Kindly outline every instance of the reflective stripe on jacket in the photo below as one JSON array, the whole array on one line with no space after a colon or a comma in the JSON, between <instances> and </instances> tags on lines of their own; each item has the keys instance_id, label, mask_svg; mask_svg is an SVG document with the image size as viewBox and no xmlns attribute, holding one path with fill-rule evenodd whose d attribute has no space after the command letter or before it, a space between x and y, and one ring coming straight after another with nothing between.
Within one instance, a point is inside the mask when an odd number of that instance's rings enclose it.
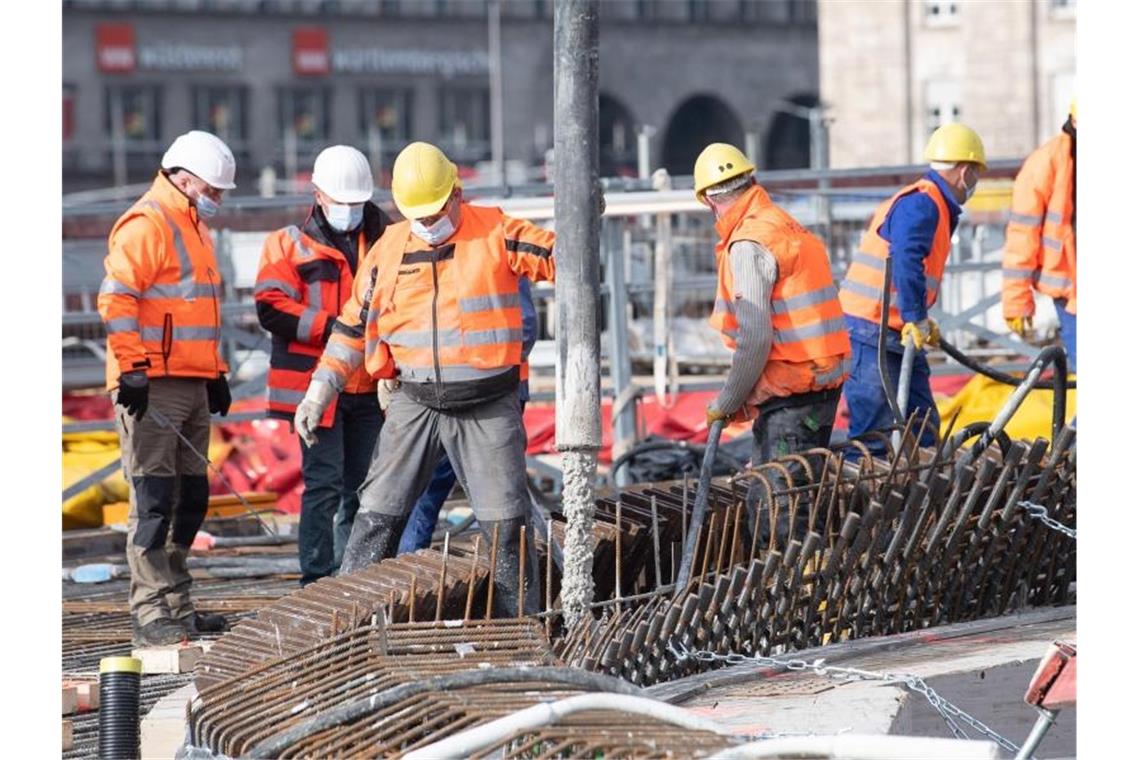
<instances>
[{"instance_id":1,"label":"reflective stripe on jacket","mask_svg":"<svg viewBox=\"0 0 1140 760\"><path fill-rule=\"evenodd\" d=\"M1076 262L1075 231L1072 223L1074 168L1071 137L1063 132L1034 150L1025 161L1015 180L1002 266L1003 279L1002 292L1003 315L1008 318L1034 315L1033 289L1053 298L1068 298L1067 312L1076 313Z\"/></svg>"},{"instance_id":2,"label":"reflective stripe on jacket","mask_svg":"<svg viewBox=\"0 0 1140 760\"><path fill-rule=\"evenodd\" d=\"M349 262L341 251L314 238L294 225L270 233L264 244L254 294L261 323L273 336L267 387L269 416L292 420L297 406L303 398L334 321L351 294L354 276ZM349 393L375 392L376 384L361 366L347 377L342 391ZM367 247L364 232L362 228L357 235L358 261L363 260ZM327 408L320 424L324 427L332 426L336 406L334 402Z\"/></svg>"},{"instance_id":3,"label":"reflective stripe on jacket","mask_svg":"<svg viewBox=\"0 0 1140 760\"><path fill-rule=\"evenodd\" d=\"M210 233L187 198L161 171L148 191L118 219L110 232L104 266L106 272L96 304L107 332L106 380L108 389L114 389L122 372L145 369L149 377L191 377L214 378L228 369L219 352L221 332L220 305L222 286Z\"/></svg>"},{"instance_id":4,"label":"reflective stripe on jacket","mask_svg":"<svg viewBox=\"0 0 1140 760\"><path fill-rule=\"evenodd\" d=\"M890 249L890 242L881 236L879 231L892 207L898 199L912 192L924 193L933 200L938 211L938 220L928 255L924 259L927 307L934 306L939 295L944 268L950 251L951 237L950 212L937 184L925 178L905 187L878 206L856 252L840 287L839 297L844 313L878 324L881 316L881 297L885 274L885 261ZM891 284L892 297L888 321L889 330L902 330L904 322L898 308L895 287Z\"/></svg>"},{"instance_id":5,"label":"reflective stripe on jacket","mask_svg":"<svg viewBox=\"0 0 1140 760\"><path fill-rule=\"evenodd\" d=\"M774 256L778 269L771 302L773 338L767 362L748 400L754 404L774 395L784 396L841 386L848 373L851 349L825 246L782 209L775 205L761 186L753 185L715 224L721 239L716 248L718 276L717 293L710 324L721 333L725 346L736 351L739 325L735 315L735 290L728 250L734 242L746 240L758 243Z\"/></svg>"},{"instance_id":6,"label":"reflective stripe on jacket","mask_svg":"<svg viewBox=\"0 0 1140 760\"><path fill-rule=\"evenodd\" d=\"M553 280L555 267L553 248L555 235L525 221L505 216L499 208L477 207L463 203L457 232L435 249L412 235L409 221L391 224L360 265L351 296L338 319L316 374L339 388L362 359L372 377L394 377L399 372L402 381L447 383L477 380L496 376L522 363L522 319L518 281L521 275L536 281Z\"/></svg>"}]
</instances>

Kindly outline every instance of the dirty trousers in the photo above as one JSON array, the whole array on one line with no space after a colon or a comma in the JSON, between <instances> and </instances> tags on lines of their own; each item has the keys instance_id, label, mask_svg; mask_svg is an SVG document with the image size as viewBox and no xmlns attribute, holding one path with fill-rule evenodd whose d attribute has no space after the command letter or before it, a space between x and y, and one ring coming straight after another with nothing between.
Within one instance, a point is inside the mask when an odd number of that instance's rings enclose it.
<instances>
[{"instance_id":1,"label":"dirty trousers","mask_svg":"<svg viewBox=\"0 0 1140 760\"><path fill-rule=\"evenodd\" d=\"M210 423L205 380L194 378L155 378L150 380L148 412L138 421L117 405L114 409L124 472L129 487L130 509L128 518L127 557L131 575L130 610L140 627L160 618L182 619L194 612L190 596L191 577L185 564L189 548L206 515L208 500L208 485L205 462L186 446L168 425L159 422L150 410L156 410L204 456L208 453Z\"/></svg>"},{"instance_id":2,"label":"dirty trousers","mask_svg":"<svg viewBox=\"0 0 1140 760\"><path fill-rule=\"evenodd\" d=\"M400 518L405 517L427 485L441 456L446 453L480 523L519 518L529 515L529 498L526 482L525 455L525 436L518 398L514 393L459 411L437 411L417 403L398 390L393 395L366 477L359 494L359 510Z\"/></svg>"}]
</instances>

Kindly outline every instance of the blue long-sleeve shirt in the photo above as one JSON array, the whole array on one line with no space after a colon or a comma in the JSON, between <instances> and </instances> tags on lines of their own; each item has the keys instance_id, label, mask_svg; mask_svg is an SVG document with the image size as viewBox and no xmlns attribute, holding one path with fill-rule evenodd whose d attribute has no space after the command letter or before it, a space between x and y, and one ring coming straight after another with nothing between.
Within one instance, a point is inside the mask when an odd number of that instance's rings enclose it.
<instances>
[{"instance_id":1,"label":"blue long-sleeve shirt","mask_svg":"<svg viewBox=\"0 0 1140 760\"><path fill-rule=\"evenodd\" d=\"M892 262L892 280L895 290L892 303L898 308L904 322L917 322L927 318L925 260L931 250L939 216L936 204L929 196L920 192L912 192L897 199L876 232L889 243ZM947 183L936 171L930 170L923 176L938 186L949 211L951 236L956 228L961 211L961 207ZM868 320L846 316L851 338L860 342L875 344L878 339L878 325ZM892 331L888 338L888 347L898 351L903 350L897 335Z\"/></svg>"},{"instance_id":2,"label":"blue long-sleeve shirt","mask_svg":"<svg viewBox=\"0 0 1140 760\"><path fill-rule=\"evenodd\" d=\"M537 339L538 323L536 308L534 304L529 278L519 277L519 283L520 305L522 313L522 355L525 360L529 355ZM529 400L529 380L520 383L520 400L525 401Z\"/></svg>"}]
</instances>

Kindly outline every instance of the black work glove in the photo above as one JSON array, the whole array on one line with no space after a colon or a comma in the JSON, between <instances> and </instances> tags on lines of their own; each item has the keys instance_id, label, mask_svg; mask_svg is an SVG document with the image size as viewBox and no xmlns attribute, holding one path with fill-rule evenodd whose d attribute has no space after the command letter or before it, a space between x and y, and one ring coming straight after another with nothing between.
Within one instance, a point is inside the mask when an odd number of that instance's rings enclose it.
<instances>
[{"instance_id":1,"label":"black work glove","mask_svg":"<svg viewBox=\"0 0 1140 760\"><path fill-rule=\"evenodd\" d=\"M148 406L149 392L149 380L145 371L133 371L122 374L119 379L118 393L116 403L124 408L127 413L137 419L141 419L145 414Z\"/></svg>"},{"instance_id":2,"label":"black work glove","mask_svg":"<svg viewBox=\"0 0 1140 760\"><path fill-rule=\"evenodd\" d=\"M225 374L223 373L216 378L207 382L206 387L208 399L208 405L210 413L217 413L222 416L226 416L229 410L231 403L231 394Z\"/></svg>"}]
</instances>

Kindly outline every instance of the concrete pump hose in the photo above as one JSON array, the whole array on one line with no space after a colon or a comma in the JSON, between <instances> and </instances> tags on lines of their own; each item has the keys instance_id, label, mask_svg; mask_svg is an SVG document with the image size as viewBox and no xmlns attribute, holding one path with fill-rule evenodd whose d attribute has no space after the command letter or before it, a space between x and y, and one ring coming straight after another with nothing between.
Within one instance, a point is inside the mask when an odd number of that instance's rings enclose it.
<instances>
[{"instance_id":1,"label":"concrete pump hose","mask_svg":"<svg viewBox=\"0 0 1140 760\"><path fill-rule=\"evenodd\" d=\"M807 760L912 760L919 758L926 760L995 760L1001 756L997 745L991 742L940 738L879 735L848 735L835 736L813 736L774 738L728 748L712 756L709 760L749 760L765 758L800 758Z\"/></svg>"},{"instance_id":2,"label":"concrete pump hose","mask_svg":"<svg viewBox=\"0 0 1140 760\"><path fill-rule=\"evenodd\" d=\"M466 758L507 740L517 733L533 731L555 723L575 713L586 711L617 711L644 717L696 731L704 731L726 736L734 735L728 728L681 708L649 698L612 694L584 694L552 702L540 703L421 748L405 755L406 760L439 760L443 758Z\"/></svg>"}]
</instances>

